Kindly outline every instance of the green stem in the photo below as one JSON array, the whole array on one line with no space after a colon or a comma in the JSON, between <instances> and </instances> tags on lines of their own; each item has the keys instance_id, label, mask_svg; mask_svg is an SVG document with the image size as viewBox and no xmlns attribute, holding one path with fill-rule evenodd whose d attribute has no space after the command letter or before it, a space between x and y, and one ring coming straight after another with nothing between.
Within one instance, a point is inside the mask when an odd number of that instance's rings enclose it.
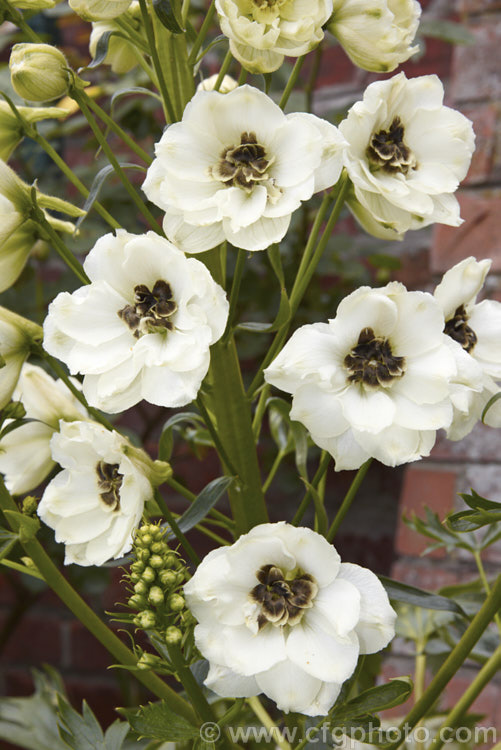
<instances>
[{"instance_id":1,"label":"green stem","mask_svg":"<svg viewBox=\"0 0 501 750\"><path fill-rule=\"evenodd\" d=\"M31 42L36 43L41 43L42 41L38 34L27 24L22 13L12 5L8 1L7 4L9 8L9 14L10 20L24 32Z\"/></svg>"},{"instance_id":2,"label":"green stem","mask_svg":"<svg viewBox=\"0 0 501 750\"><path fill-rule=\"evenodd\" d=\"M318 468L311 483L312 487L316 489L317 486L327 470L331 458L330 454L324 451L321 458ZM311 488L308 488L298 509L291 522L292 525L297 526L303 517L311 500L313 494Z\"/></svg>"},{"instance_id":3,"label":"green stem","mask_svg":"<svg viewBox=\"0 0 501 750\"><path fill-rule=\"evenodd\" d=\"M210 388L206 401L214 417L219 438L227 451L230 459L236 469L239 481L231 486L228 491L232 513L236 526L236 537L258 524L267 522L268 518L264 496L262 492L259 465L252 427L250 403L246 398L234 339L231 337L226 343L220 340L211 349L211 363L208 377ZM218 248L201 256L216 281L220 283L222 275ZM228 466L224 465L225 472L233 476Z\"/></svg>"},{"instance_id":4,"label":"green stem","mask_svg":"<svg viewBox=\"0 0 501 750\"><path fill-rule=\"evenodd\" d=\"M200 564L200 559L194 550L191 544L189 543L184 534L180 529L175 519L169 509L167 504L157 488L154 493L155 499L160 509L171 528L173 533L180 543L191 561L197 566Z\"/></svg>"},{"instance_id":5,"label":"green stem","mask_svg":"<svg viewBox=\"0 0 501 750\"><path fill-rule=\"evenodd\" d=\"M132 41L135 48L140 48L146 55L149 52L148 47L144 39L138 31L134 27L131 21L127 18L127 14L116 17L113 21L130 39Z\"/></svg>"},{"instance_id":6,"label":"green stem","mask_svg":"<svg viewBox=\"0 0 501 750\"><path fill-rule=\"evenodd\" d=\"M118 162L113 152L95 121L93 116L87 106L85 100L80 91L74 88L72 92L72 96L79 105L90 126L93 133L115 171L129 195L143 216L148 222L152 230L163 237L163 232L158 225L155 219L141 198L138 192L133 186Z\"/></svg>"},{"instance_id":7,"label":"green stem","mask_svg":"<svg viewBox=\"0 0 501 750\"><path fill-rule=\"evenodd\" d=\"M373 459L369 458L358 470L342 503L326 536L327 541L332 542L344 518L350 507L371 464Z\"/></svg>"},{"instance_id":8,"label":"green stem","mask_svg":"<svg viewBox=\"0 0 501 750\"><path fill-rule=\"evenodd\" d=\"M266 406L270 391L270 384L265 384L261 391L255 413L252 426L255 439L256 442L258 442L262 424L262 421L266 410Z\"/></svg>"},{"instance_id":9,"label":"green stem","mask_svg":"<svg viewBox=\"0 0 501 750\"><path fill-rule=\"evenodd\" d=\"M169 486L191 502L192 502L196 499L196 495L189 490L180 483L176 481L172 476L166 481Z\"/></svg>"},{"instance_id":10,"label":"green stem","mask_svg":"<svg viewBox=\"0 0 501 750\"><path fill-rule=\"evenodd\" d=\"M445 733L447 729L452 729L457 726L460 721L482 691L499 672L501 668L501 645L496 650L480 670L453 708L448 714L440 728L430 744L428 750L440 750L447 740Z\"/></svg>"},{"instance_id":11,"label":"green stem","mask_svg":"<svg viewBox=\"0 0 501 750\"><path fill-rule=\"evenodd\" d=\"M474 557L484 589L487 595L490 593L490 587L485 571L481 558L481 554L479 550L474 550L473 553ZM499 632L501 636L501 618L498 612L494 618Z\"/></svg>"},{"instance_id":12,"label":"green stem","mask_svg":"<svg viewBox=\"0 0 501 750\"><path fill-rule=\"evenodd\" d=\"M194 65L199 51L204 41L211 26L215 11L215 0L211 0L211 3L204 20L201 26L196 40L193 45L188 58L188 62L190 65Z\"/></svg>"},{"instance_id":13,"label":"green stem","mask_svg":"<svg viewBox=\"0 0 501 750\"><path fill-rule=\"evenodd\" d=\"M142 18L148 42L150 55L157 78L159 86L159 90L162 97L165 119L168 124L175 122L176 118L174 110L165 81L162 65L160 63L156 43L155 35L150 14L149 14L146 0L139 0Z\"/></svg>"},{"instance_id":14,"label":"green stem","mask_svg":"<svg viewBox=\"0 0 501 750\"><path fill-rule=\"evenodd\" d=\"M236 263L230 295L229 310L228 319L226 329L224 336L226 338L231 334L232 326L239 295L245 262L247 252L241 249L238 249Z\"/></svg>"},{"instance_id":15,"label":"green stem","mask_svg":"<svg viewBox=\"0 0 501 750\"><path fill-rule=\"evenodd\" d=\"M313 108L313 96L316 82L320 68L323 52L322 44L319 44L315 51L311 73L305 89L306 101L306 111L311 113Z\"/></svg>"},{"instance_id":16,"label":"green stem","mask_svg":"<svg viewBox=\"0 0 501 750\"><path fill-rule=\"evenodd\" d=\"M269 473L262 487L263 494L266 493L270 486L281 463L286 454L285 452L279 451L276 457Z\"/></svg>"},{"instance_id":17,"label":"green stem","mask_svg":"<svg viewBox=\"0 0 501 750\"><path fill-rule=\"evenodd\" d=\"M45 138L33 128L29 135L30 138L40 145L59 168L68 179L79 191L86 199L90 192ZM98 201L94 201L93 207L100 216L114 229L122 227L104 208Z\"/></svg>"},{"instance_id":18,"label":"green stem","mask_svg":"<svg viewBox=\"0 0 501 750\"><path fill-rule=\"evenodd\" d=\"M300 71L305 61L306 55L303 55L297 59L283 93L281 98L279 102L279 107L283 109L286 105L294 87L297 81Z\"/></svg>"},{"instance_id":19,"label":"green stem","mask_svg":"<svg viewBox=\"0 0 501 750\"><path fill-rule=\"evenodd\" d=\"M59 571L41 545L34 537L33 539L22 542L25 552L31 559L46 582L59 598L121 665L132 667L136 666L137 660L135 656L84 601ZM172 709L194 724L196 720L192 707L157 676L147 672L138 671L133 674L141 682L154 694L165 701ZM2 480L0 478L0 505L3 511L10 510L18 512L18 508L8 493Z\"/></svg>"},{"instance_id":20,"label":"green stem","mask_svg":"<svg viewBox=\"0 0 501 750\"><path fill-rule=\"evenodd\" d=\"M180 88L181 112L180 111L181 118L187 104L191 99L195 92L195 84L193 74L193 70L188 61L187 45L185 35L176 34L171 37L172 44Z\"/></svg>"},{"instance_id":21,"label":"green stem","mask_svg":"<svg viewBox=\"0 0 501 750\"><path fill-rule=\"evenodd\" d=\"M183 26L185 26L188 17L190 6L190 0L183 0L182 5L181 11L181 15Z\"/></svg>"},{"instance_id":22,"label":"green stem","mask_svg":"<svg viewBox=\"0 0 501 750\"><path fill-rule=\"evenodd\" d=\"M261 722L264 727L267 728L274 741L281 750L292 750L291 746L285 739L278 727L275 719L274 721L262 705L258 697L252 697L247 699L248 704L256 716Z\"/></svg>"},{"instance_id":23,"label":"green stem","mask_svg":"<svg viewBox=\"0 0 501 750\"><path fill-rule=\"evenodd\" d=\"M83 90L82 94L88 106L111 130L123 140L130 149L134 151L139 158L149 165L152 163L152 157L138 145L134 141L97 103L94 99L90 97Z\"/></svg>"},{"instance_id":24,"label":"green stem","mask_svg":"<svg viewBox=\"0 0 501 750\"><path fill-rule=\"evenodd\" d=\"M200 395L199 395L196 400L197 405L207 428L210 433L215 445L217 451L222 461L230 471L232 475L236 477L238 473L231 460L219 436L211 418L206 408Z\"/></svg>"},{"instance_id":25,"label":"green stem","mask_svg":"<svg viewBox=\"0 0 501 750\"><path fill-rule=\"evenodd\" d=\"M385 748L385 750L396 750L404 742L407 730L412 730L426 714L436 701L442 694L445 687L461 666L501 606L501 575L499 575L489 595L481 608L468 627L459 641L439 669L421 698L403 720L400 726L400 739Z\"/></svg>"},{"instance_id":26,"label":"green stem","mask_svg":"<svg viewBox=\"0 0 501 750\"><path fill-rule=\"evenodd\" d=\"M70 251L46 218L42 210L35 206L32 212L32 219L41 226L50 239L55 249L66 264L83 284L88 284L90 281L81 264Z\"/></svg>"},{"instance_id":27,"label":"green stem","mask_svg":"<svg viewBox=\"0 0 501 750\"><path fill-rule=\"evenodd\" d=\"M233 58L232 57L231 51L228 50L224 59L216 81L214 87L214 91L218 91L223 81L224 77L227 73L231 64Z\"/></svg>"}]
</instances>

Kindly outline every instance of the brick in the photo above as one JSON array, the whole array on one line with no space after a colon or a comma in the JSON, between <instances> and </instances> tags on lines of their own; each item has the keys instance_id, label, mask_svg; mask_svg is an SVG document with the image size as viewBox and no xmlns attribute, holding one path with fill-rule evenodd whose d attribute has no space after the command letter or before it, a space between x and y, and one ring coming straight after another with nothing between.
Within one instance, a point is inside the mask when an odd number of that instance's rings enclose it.
<instances>
[{"instance_id":1,"label":"brick","mask_svg":"<svg viewBox=\"0 0 501 750\"><path fill-rule=\"evenodd\" d=\"M475 149L469 171L463 184L476 184L495 180L496 176L492 173L495 165L496 143L501 129L500 108L498 104L489 102L472 107L465 107L461 108L462 113L473 122L473 128L476 136Z\"/></svg>"},{"instance_id":2,"label":"brick","mask_svg":"<svg viewBox=\"0 0 501 750\"><path fill-rule=\"evenodd\" d=\"M453 462L498 462L501 455L501 431L482 424L478 422L471 432L460 441L448 441L444 432L440 432L430 458L433 460Z\"/></svg>"},{"instance_id":3,"label":"brick","mask_svg":"<svg viewBox=\"0 0 501 750\"><path fill-rule=\"evenodd\" d=\"M457 9L458 13L471 15L481 13L501 11L501 0L458 0L457 5Z\"/></svg>"},{"instance_id":4,"label":"brick","mask_svg":"<svg viewBox=\"0 0 501 750\"><path fill-rule=\"evenodd\" d=\"M21 620L9 639L3 657L6 663L24 664L31 667L40 665L44 663L49 663L57 667L61 662L62 651L61 642L61 623L59 619L42 614L29 612Z\"/></svg>"},{"instance_id":5,"label":"brick","mask_svg":"<svg viewBox=\"0 0 501 750\"><path fill-rule=\"evenodd\" d=\"M501 189L486 189L474 191L466 190L458 194L462 217L465 222L459 227L451 227L439 224L435 225L433 235L433 243L431 253L431 269L433 273L444 272L466 257L473 256L479 259L489 258L493 260L492 271L497 272L501 271L501 232L499 232L499 217L501 210Z\"/></svg>"},{"instance_id":6,"label":"brick","mask_svg":"<svg viewBox=\"0 0 501 750\"><path fill-rule=\"evenodd\" d=\"M422 468L409 467L406 472L400 502L400 511L407 516L414 514L423 518L425 505L438 514L441 519L454 507L455 486L457 476L455 472ZM396 545L396 551L402 554L419 556L430 544L430 540L411 529L401 520L397 528ZM435 557L442 557L446 554L442 548L431 553Z\"/></svg>"},{"instance_id":7,"label":"brick","mask_svg":"<svg viewBox=\"0 0 501 750\"><path fill-rule=\"evenodd\" d=\"M112 664L116 662L116 660L79 621L73 621L70 626L69 665L73 670L80 670L84 672L88 672L105 671Z\"/></svg>"},{"instance_id":8,"label":"brick","mask_svg":"<svg viewBox=\"0 0 501 750\"><path fill-rule=\"evenodd\" d=\"M476 39L476 43L471 45L456 46L453 61L453 75L452 96L456 102L491 100L497 101L501 100L501 78L499 74L499 50L501 42L501 13L472 22L468 27Z\"/></svg>"},{"instance_id":9,"label":"brick","mask_svg":"<svg viewBox=\"0 0 501 750\"><path fill-rule=\"evenodd\" d=\"M391 577L401 582L421 588L428 591L435 591L447 586L454 585L461 582L464 582L465 578L473 580L478 577L478 573L472 566L467 575L456 566L452 569L443 567L437 560L432 560L427 557L423 559L409 558L404 558L397 561L392 568Z\"/></svg>"}]
</instances>

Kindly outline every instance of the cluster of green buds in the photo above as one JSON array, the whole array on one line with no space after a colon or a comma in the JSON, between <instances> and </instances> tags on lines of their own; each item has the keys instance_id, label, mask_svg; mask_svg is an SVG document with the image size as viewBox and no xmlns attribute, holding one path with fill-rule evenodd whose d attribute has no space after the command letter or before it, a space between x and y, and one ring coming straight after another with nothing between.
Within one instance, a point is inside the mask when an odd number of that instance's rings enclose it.
<instances>
[{"instance_id":1,"label":"cluster of green buds","mask_svg":"<svg viewBox=\"0 0 501 750\"><path fill-rule=\"evenodd\" d=\"M132 623L138 628L147 632L155 646L161 645L181 647L187 657L192 650L194 618L187 608L181 590L189 575L185 566L177 551L171 549L165 539L165 530L155 523L145 523L137 530L133 547L135 559L125 577L130 586L130 596L127 603L128 607L137 613L132 618ZM143 652L137 666L144 668L156 668L159 657Z\"/></svg>"}]
</instances>

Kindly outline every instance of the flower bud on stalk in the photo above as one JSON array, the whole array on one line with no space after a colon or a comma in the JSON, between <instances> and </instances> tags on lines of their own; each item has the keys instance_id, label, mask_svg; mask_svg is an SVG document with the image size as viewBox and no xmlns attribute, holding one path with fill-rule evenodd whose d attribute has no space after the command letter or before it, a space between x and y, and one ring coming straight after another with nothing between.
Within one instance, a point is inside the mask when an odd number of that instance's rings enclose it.
<instances>
[{"instance_id":1,"label":"flower bud on stalk","mask_svg":"<svg viewBox=\"0 0 501 750\"><path fill-rule=\"evenodd\" d=\"M65 56L58 48L46 44L23 43L14 45L10 58L9 64L12 85L17 94L28 101L46 102L62 97L69 91L70 73Z\"/></svg>"},{"instance_id":2,"label":"flower bud on stalk","mask_svg":"<svg viewBox=\"0 0 501 750\"><path fill-rule=\"evenodd\" d=\"M10 400L19 378L21 369L33 346L34 342L40 341L42 337L42 329L34 323L0 306L0 408L4 407Z\"/></svg>"},{"instance_id":3,"label":"flower bud on stalk","mask_svg":"<svg viewBox=\"0 0 501 750\"><path fill-rule=\"evenodd\" d=\"M16 114L7 102L0 102L0 159L7 161L17 146L25 135L25 131L33 123L46 119L64 119L68 114L68 110L60 107L16 107Z\"/></svg>"}]
</instances>

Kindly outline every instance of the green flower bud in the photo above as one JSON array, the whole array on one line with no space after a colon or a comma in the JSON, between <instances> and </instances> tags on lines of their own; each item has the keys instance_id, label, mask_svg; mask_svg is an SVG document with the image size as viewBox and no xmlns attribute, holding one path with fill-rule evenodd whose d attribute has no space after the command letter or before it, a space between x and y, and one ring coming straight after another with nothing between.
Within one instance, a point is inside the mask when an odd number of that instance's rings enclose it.
<instances>
[{"instance_id":1,"label":"green flower bud","mask_svg":"<svg viewBox=\"0 0 501 750\"><path fill-rule=\"evenodd\" d=\"M31 496L28 496L24 498L22 505L22 512L27 515L32 515L36 513L38 505L36 498Z\"/></svg>"},{"instance_id":2,"label":"green flower bud","mask_svg":"<svg viewBox=\"0 0 501 750\"><path fill-rule=\"evenodd\" d=\"M139 580L140 582L141 577L140 573L134 572L129 575L130 581L133 583L137 583Z\"/></svg>"},{"instance_id":3,"label":"green flower bud","mask_svg":"<svg viewBox=\"0 0 501 750\"><path fill-rule=\"evenodd\" d=\"M163 542L158 541L153 543L150 548L153 554L161 554L166 552L168 548L167 549L167 545Z\"/></svg>"},{"instance_id":4,"label":"green flower bud","mask_svg":"<svg viewBox=\"0 0 501 750\"><path fill-rule=\"evenodd\" d=\"M169 597L168 604L170 609L174 612L178 612L183 610L185 606L185 601L182 595L177 594L173 594Z\"/></svg>"},{"instance_id":5,"label":"green flower bud","mask_svg":"<svg viewBox=\"0 0 501 750\"><path fill-rule=\"evenodd\" d=\"M164 601L164 595L162 589L158 586L153 586L149 592L148 599L150 603L156 606L160 606Z\"/></svg>"},{"instance_id":6,"label":"green flower bud","mask_svg":"<svg viewBox=\"0 0 501 750\"><path fill-rule=\"evenodd\" d=\"M138 559L144 562L147 562L150 556L150 552L149 549L142 549L138 550L137 555Z\"/></svg>"},{"instance_id":7,"label":"green flower bud","mask_svg":"<svg viewBox=\"0 0 501 750\"><path fill-rule=\"evenodd\" d=\"M177 569L179 566L179 562L177 557L175 553L171 552L165 557L165 567L173 569L171 568Z\"/></svg>"},{"instance_id":8,"label":"green flower bud","mask_svg":"<svg viewBox=\"0 0 501 750\"><path fill-rule=\"evenodd\" d=\"M134 590L136 594L143 595L147 595L149 589L145 582L143 580L139 580L134 586Z\"/></svg>"},{"instance_id":9,"label":"green flower bud","mask_svg":"<svg viewBox=\"0 0 501 750\"><path fill-rule=\"evenodd\" d=\"M22 43L14 45L10 58L9 64L12 85L17 94L26 100L42 102L49 101L65 96L69 88L70 76L66 59L62 52L57 48L47 44Z\"/></svg>"},{"instance_id":10,"label":"green flower bud","mask_svg":"<svg viewBox=\"0 0 501 750\"><path fill-rule=\"evenodd\" d=\"M147 547L151 544L152 540L152 536L148 533L144 533L142 534L141 535L140 542L142 546Z\"/></svg>"},{"instance_id":11,"label":"green flower bud","mask_svg":"<svg viewBox=\"0 0 501 750\"><path fill-rule=\"evenodd\" d=\"M158 577L160 584L165 588L170 588L176 584L177 580L177 573L171 570L163 570L159 572Z\"/></svg>"},{"instance_id":12,"label":"green flower bud","mask_svg":"<svg viewBox=\"0 0 501 750\"><path fill-rule=\"evenodd\" d=\"M163 568L164 566L164 559L159 555L152 555L149 560L149 563L151 567L156 569Z\"/></svg>"},{"instance_id":13,"label":"green flower bud","mask_svg":"<svg viewBox=\"0 0 501 750\"><path fill-rule=\"evenodd\" d=\"M167 644L172 645L177 645L181 642L182 638L182 633L180 629L174 626L171 626L166 629L164 637Z\"/></svg>"},{"instance_id":14,"label":"green flower bud","mask_svg":"<svg viewBox=\"0 0 501 750\"><path fill-rule=\"evenodd\" d=\"M144 571L145 567L145 563L139 560L134 562L131 566L131 571L135 573L141 573Z\"/></svg>"},{"instance_id":15,"label":"green flower bud","mask_svg":"<svg viewBox=\"0 0 501 750\"><path fill-rule=\"evenodd\" d=\"M143 652L140 658L137 663L137 667L143 670L150 669L156 665L157 659L153 654L147 652Z\"/></svg>"},{"instance_id":16,"label":"green flower bud","mask_svg":"<svg viewBox=\"0 0 501 750\"><path fill-rule=\"evenodd\" d=\"M155 627L156 623L156 619L155 614L152 610L145 610L138 615L140 623L140 627L144 629L149 629Z\"/></svg>"},{"instance_id":17,"label":"green flower bud","mask_svg":"<svg viewBox=\"0 0 501 750\"><path fill-rule=\"evenodd\" d=\"M5 407L10 400L18 381L22 366L30 352L33 342L42 340L42 329L34 323L0 306L0 356L5 364L1 367L0 388L0 409Z\"/></svg>"},{"instance_id":18,"label":"green flower bud","mask_svg":"<svg viewBox=\"0 0 501 750\"><path fill-rule=\"evenodd\" d=\"M143 573L142 577L143 581L150 584L154 582L156 577L155 571L150 567L146 567Z\"/></svg>"},{"instance_id":19,"label":"green flower bud","mask_svg":"<svg viewBox=\"0 0 501 750\"><path fill-rule=\"evenodd\" d=\"M135 609L140 610L147 606L147 602L145 598L138 594L134 594L129 598L128 605ZM138 624L140 623L135 623Z\"/></svg>"}]
</instances>

